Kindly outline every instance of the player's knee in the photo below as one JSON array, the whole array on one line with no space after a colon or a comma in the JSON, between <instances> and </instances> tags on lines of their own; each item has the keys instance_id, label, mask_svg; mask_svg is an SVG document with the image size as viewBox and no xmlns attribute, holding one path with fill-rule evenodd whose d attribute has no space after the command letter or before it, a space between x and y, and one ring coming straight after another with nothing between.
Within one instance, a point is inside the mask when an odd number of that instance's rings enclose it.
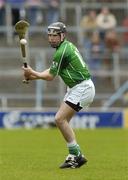
<instances>
[{"instance_id":1,"label":"player's knee","mask_svg":"<svg viewBox=\"0 0 128 180\"><path fill-rule=\"evenodd\" d=\"M64 121L63 120L61 116L57 115L55 117L55 122L57 126L58 126L62 125Z\"/></svg>"}]
</instances>

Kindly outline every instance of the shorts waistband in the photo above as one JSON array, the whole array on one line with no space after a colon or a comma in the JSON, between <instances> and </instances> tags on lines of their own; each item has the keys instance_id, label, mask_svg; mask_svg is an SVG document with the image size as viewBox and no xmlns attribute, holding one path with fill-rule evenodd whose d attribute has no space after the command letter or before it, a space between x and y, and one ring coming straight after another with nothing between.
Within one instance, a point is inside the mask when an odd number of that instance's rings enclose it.
<instances>
[{"instance_id":1,"label":"shorts waistband","mask_svg":"<svg viewBox=\"0 0 128 180\"><path fill-rule=\"evenodd\" d=\"M80 81L78 81L76 85L82 83L84 81L92 79L90 77L85 79L84 79Z\"/></svg>"}]
</instances>

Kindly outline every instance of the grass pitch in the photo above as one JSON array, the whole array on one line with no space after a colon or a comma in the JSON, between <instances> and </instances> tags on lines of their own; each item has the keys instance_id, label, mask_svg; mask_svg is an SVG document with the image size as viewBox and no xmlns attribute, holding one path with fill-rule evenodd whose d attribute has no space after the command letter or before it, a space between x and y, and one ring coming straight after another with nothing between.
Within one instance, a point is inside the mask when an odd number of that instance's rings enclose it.
<instances>
[{"instance_id":1,"label":"grass pitch","mask_svg":"<svg viewBox=\"0 0 128 180\"><path fill-rule=\"evenodd\" d=\"M65 158L68 153L65 143L61 136L60 132L56 129L43 129L25 130L0 130L0 179L3 180L128 180L128 130L122 129L106 129L84 130L75 130L78 142L81 146L82 150L86 155L88 159L88 164L78 169L65 169L63 170L58 168Z\"/></svg>"}]
</instances>

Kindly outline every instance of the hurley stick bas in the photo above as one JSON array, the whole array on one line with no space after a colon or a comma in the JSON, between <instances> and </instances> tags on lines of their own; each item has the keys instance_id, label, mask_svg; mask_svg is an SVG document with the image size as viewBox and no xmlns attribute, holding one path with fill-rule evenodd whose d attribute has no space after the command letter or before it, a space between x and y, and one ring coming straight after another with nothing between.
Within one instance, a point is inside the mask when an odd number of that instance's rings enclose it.
<instances>
[{"instance_id":1,"label":"hurley stick bas","mask_svg":"<svg viewBox=\"0 0 128 180\"><path fill-rule=\"evenodd\" d=\"M18 21L15 25L15 29L19 37L20 42L20 46L22 58L24 67L27 67L27 43L26 36L28 31L29 25L29 23L28 22L24 20L22 20ZM30 82L28 81L30 80L27 79L23 80L23 83L27 83L26 84Z\"/></svg>"}]
</instances>

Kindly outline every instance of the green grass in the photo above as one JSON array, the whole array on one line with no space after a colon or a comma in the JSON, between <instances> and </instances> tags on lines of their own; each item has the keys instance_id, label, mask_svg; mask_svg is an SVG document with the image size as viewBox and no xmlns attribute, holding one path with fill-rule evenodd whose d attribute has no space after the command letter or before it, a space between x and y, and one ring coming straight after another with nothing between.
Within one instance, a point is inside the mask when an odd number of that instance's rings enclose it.
<instances>
[{"instance_id":1,"label":"green grass","mask_svg":"<svg viewBox=\"0 0 128 180\"><path fill-rule=\"evenodd\" d=\"M84 130L75 130L78 142L81 146L82 150L86 155L89 161L87 165L82 167L78 169L67 169L63 170L58 168L59 166L64 160L68 152L66 148L66 145L59 132L57 129L43 129L25 130L0 130L0 180L128 180L128 130L124 129L106 129Z\"/></svg>"}]
</instances>

